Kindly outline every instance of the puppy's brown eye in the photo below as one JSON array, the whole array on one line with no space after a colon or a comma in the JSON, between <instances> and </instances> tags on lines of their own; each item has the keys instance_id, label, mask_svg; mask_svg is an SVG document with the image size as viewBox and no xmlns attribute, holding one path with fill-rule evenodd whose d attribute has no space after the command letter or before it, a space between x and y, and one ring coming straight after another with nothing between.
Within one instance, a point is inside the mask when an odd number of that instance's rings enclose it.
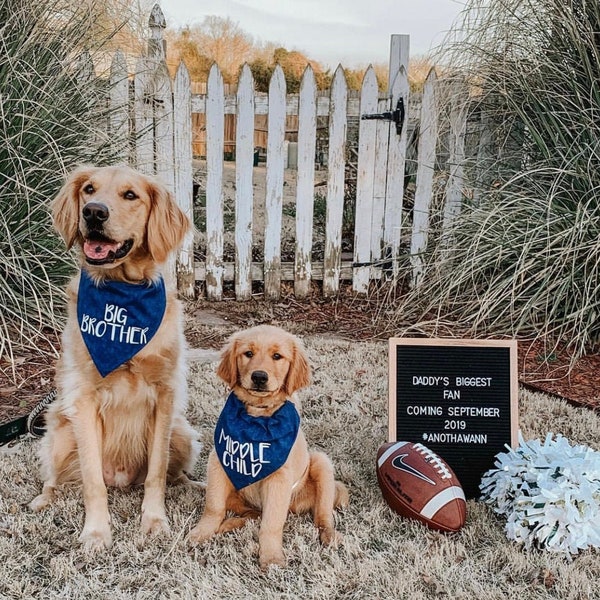
<instances>
[{"instance_id":1,"label":"puppy's brown eye","mask_svg":"<svg viewBox=\"0 0 600 600\"><path fill-rule=\"evenodd\" d=\"M251 350L249 350L245 352L244 355L249 358L252 358L254 354L253 353Z\"/></svg>"},{"instance_id":2,"label":"puppy's brown eye","mask_svg":"<svg viewBox=\"0 0 600 600\"><path fill-rule=\"evenodd\" d=\"M274 353L272 357L273 359L277 361L281 359L283 357L278 353Z\"/></svg>"},{"instance_id":3,"label":"puppy's brown eye","mask_svg":"<svg viewBox=\"0 0 600 600\"><path fill-rule=\"evenodd\" d=\"M87 184L83 189L84 193L89 194L87 195L93 194L95 190L92 184Z\"/></svg>"},{"instance_id":4,"label":"puppy's brown eye","mask_svg":"<svg viewBox=\"0 0 600 600\"><path fill-rule=\"evenodd\" d=\"M123 195L124 198L128 200L134 200L138 198L138 196L131 190L127 190Z\"/></svg>"}]
</instances>

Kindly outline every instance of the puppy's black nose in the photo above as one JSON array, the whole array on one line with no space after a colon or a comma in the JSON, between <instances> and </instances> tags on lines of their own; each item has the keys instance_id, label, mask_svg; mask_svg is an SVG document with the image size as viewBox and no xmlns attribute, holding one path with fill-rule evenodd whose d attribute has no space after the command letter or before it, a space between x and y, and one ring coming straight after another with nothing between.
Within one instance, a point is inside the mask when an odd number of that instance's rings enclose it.
<instances>
[{"instance_id":1,"label":"puppy's black nose","mask_svg":"<svg viewBox=\"0 0 600 600\"><path fill-rule=\"evenodd\" d=\"M82 212L84 219L89 227L100 227L109 217L109 210L107 206L98 202L89 202L83 207Z\"/></svg>"},{"instance_id":2,"label":"puppy's black nose","mask_svg":"<svg viewBox=\"0 0 600 600\"><path fill-rule=\"evenodd\" d=\"M267 383L268 379L268 374L264 371L256 370L258 371L254 371L251 375L251 379L255 385L259 386L259 387L264 385Z\"/></svg>"}]
</instances>

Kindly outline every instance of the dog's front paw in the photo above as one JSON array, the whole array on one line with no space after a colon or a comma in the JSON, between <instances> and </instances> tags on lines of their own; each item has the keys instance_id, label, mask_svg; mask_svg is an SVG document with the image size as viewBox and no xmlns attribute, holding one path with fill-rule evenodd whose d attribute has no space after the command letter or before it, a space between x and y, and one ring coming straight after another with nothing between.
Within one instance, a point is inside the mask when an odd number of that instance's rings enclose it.
<instances>
[{"instance_id":1,"label":"dog's front paw","mask_svg":"<svg viewBox=\"0 0 600 600\"><path fill-rule=\"evenodd\" d=\"M29 507L32 511L37 512L41 511L45 509L52 503L53 499L53 494L41 493L29 503Z\"/></svg>"},{"instance_id":2,"label":"dog's front paw","mask_svg":"<svg viewBox=\"0 0 600 600\"><path fill-rule=\"evenodd\" d=\"M280 551L260 552L259 557L259 565L261 570L265 571L271 566L284 567L287 562L284 554L282 550Z\"/></svg>"},{"instance_id":3,"label":"dog's front paw","mask_svg":"<svg viewBox=\"0 0 600 600\"><path fill-rule=\"evenodd\" d=\"M169 535L171 530L167 517L163 515L144 512L142 518L141 528L143 533L153 535L162 534Z\"/></svg>"},{"instance_id":4,"label":"dog's front paw","mask_svg":"<svg viewBox=\"0 0 600 600\"><path fill-rule=\"evenodd\" d=\"M112 537L110 527L102 528L85 526L79 537L79 541L83 546L85 550L95 552L101 551L110 548L112 541Z\"/></svg>"}]
</instances>

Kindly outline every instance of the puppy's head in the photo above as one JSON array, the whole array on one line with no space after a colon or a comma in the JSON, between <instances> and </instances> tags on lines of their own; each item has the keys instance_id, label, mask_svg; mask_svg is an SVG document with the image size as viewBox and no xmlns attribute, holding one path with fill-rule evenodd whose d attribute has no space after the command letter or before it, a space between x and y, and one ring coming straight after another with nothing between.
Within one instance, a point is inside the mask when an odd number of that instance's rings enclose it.
<instances>
[{"instance_id":1,"label":"puppy's head","mask_svg":"<svg viewBox=\"0 0 600 600\"><path fill-rule=\"evenodd\" d=\"M267 325L261 325L237 333L232 336L223 350L217 373L239 397L243 402L258 406L265 403L282 402L296 391L310 384L310 370L304 346L298 338L279 328Z\"/></svg>"},{"instance_id":2,"label":"puppy's head","mask_svg":"<svg viewBox=\"0 0 600 600\"><path fill-rule=\"evenodd\" d=\"M164 262L171 251L178 247L190 226L189 220L177 205L163 184L126 166L100 167L83 166L77 169L69 177L51 205L54 225L65 241L68 248L77 245L81 251L84 264L109 270L129 260L149 260L156 263Z\"/></svg>"}]
</instances>

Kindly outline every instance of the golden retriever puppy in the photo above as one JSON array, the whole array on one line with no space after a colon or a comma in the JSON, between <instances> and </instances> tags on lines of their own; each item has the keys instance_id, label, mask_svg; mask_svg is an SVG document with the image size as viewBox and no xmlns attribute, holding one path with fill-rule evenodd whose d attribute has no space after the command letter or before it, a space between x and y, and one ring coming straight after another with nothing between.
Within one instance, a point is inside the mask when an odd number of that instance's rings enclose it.
<instances>
[{"instance_id":1,"label":"golden retriever puppy","mask_svg":"<svg viewBox=\"0 0 600 600\"><path fill-rule=\"evenodd\" d=\"M259 536L259 560L261 568L285 564L282 542L283 528L289 511L300 513L312 511L323 544L336 545L342 537L335 530L333 508L348 505L348 491L342 483L335 481L333 467L328 457L322 452L309 452L296 407L295 392L309 384L310 372L305 350L299 339L277 327L263 325L235 333L224 348L217 373L232 389L215 428L215 446L208 459L206 502L202 517L189 536L191 543L200 543L219 533L230 531L244 525L246 521L262 515ZM239 515L226 518L227 510Z\"/></svg>"},{"instance_id":2,"label":"golden retriever puppy","mask_svg":"<svg viewBox=\"0 0 600 600\"><path fill-rule=\"evenodd\" d=\"M111 544L110 518L107 501L107 485L121 487L144 483L141 525L145 533L167 532L169 528L164 503L166 481L188 481L184 472L191 468L198 451L197 435L186 420L187 395L181 308L174 291L166 289L160 266L181 243L191 224L162 184L125 166L111 167L80 167L70 176L52 204L53 223L69 247L77 248L81 269L68 286L68 318L62 337L62 352L56 370L57 399L49 407L46 417L47 432L41 442L40 455L44 483L42 492L29 504L33 510L42 510L53 500L57 486L64 482L81 482L85 509L85 522L79 540L89 549L103 549Z\"/></svg>"}]
</instances>

